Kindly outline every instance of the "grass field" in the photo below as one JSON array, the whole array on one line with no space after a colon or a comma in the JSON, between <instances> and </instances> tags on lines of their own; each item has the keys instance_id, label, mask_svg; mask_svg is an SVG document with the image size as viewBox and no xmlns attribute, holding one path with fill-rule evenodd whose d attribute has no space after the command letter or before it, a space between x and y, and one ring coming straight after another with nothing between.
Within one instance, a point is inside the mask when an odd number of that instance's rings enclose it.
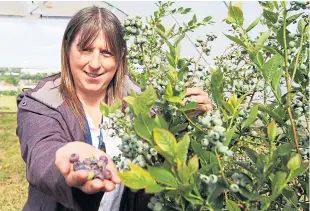
<instances>
[{"instance_id":1,"label":"grass field","mask_svg":"<svg viewBox=\"0 0 310 211\"><path fill-rule=\"evenodd\" d=\"M21 157L19 143L18 139L15 133L16 127L16 113L6 114L0 114L0 211L21 211L26 201L27 195L27 190L28 184L26 180L25 171L25 166L24 162ZM16 98L13 95L13 98L7 98L11 101L14 97L14 103ZM2 96L0 101L2 105Z\"/></svg>"},{"instance_id":2,"label":"grass field","mask_svg":"<svg viewBox=\"0 0 310 211\"><path fill-rule=\"evenodd\" d=\"M16 96L9 96L3 95L5 96L0 96L0 112L15 112L17 111L16 100Z\"/></svg>"}]
</instances>

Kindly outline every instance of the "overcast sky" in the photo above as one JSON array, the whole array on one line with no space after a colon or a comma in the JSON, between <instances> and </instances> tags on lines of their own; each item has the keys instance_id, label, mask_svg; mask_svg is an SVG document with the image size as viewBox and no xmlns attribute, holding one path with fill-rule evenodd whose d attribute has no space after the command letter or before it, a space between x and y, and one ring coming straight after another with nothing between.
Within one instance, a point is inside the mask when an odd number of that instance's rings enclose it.
<instances>
[{"instance_id":1,"label":"overcast sky","mask_svg":"<svg viewBox=\"0 0 310 211\"><path fill-rule=\"evenodd\" d=\"M14 67L35 68L60 69L60 49L62 36L69 19L33 19L0 17L0 67ZM208 62L212 64L213 57L222 54L229 41L222 33L228 33L229 25L221 21L227 16L227 9L225 5L222 1L207 1L187 2L183 1L174 3L176 7L192 8L192 12L186 15L176 16L176 18L180 23L189 21L195 13L199 21L207 16L212 16L216 23L212 25L208 25L200 29L195 33L189 33L190 38L194 41L196 37L203 36L208 32L214 32L218 35L218 39L212 44L211 56L206 58ZM129 15L134 15L147 16L152 14L157 8L154 1L121 1L109 2ZM257 2L242 2L245 19L245 25L246 27L262 13L261 7L259 7ZM197 56L197 53L194 46L193 47L186 37L182 43L182 56ZM164 22L165 27L172 26L175 22L172 17L167 17Z\"/></svg>"}]
</instances>

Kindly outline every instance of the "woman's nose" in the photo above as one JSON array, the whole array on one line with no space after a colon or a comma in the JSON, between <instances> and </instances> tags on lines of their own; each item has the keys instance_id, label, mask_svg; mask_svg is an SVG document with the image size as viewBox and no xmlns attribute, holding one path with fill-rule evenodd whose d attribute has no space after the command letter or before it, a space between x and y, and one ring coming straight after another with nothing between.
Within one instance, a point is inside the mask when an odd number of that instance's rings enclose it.
<instances>
[{"instance_id":1,"label":"woman's nose","mask_svg":"<svg viewBox=\"0 0 310 211\"><path fill-rule=\"evenodd\" d=\"M89 66L94 69L99 69L101 66L101 62L100 53L99 53L95 51L94 51L91 56L89 63Z\"/></svg>"}]
</instances>

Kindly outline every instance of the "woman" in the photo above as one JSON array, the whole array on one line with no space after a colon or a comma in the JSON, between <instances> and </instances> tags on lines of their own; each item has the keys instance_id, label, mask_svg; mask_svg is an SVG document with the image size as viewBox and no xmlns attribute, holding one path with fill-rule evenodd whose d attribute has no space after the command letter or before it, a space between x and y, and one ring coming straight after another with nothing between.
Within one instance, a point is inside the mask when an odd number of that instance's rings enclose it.
<instances>
[{"instance_id":1,"label":"woman","mask_svg":"<svg viewBox=\"0 0 310 211\"><path fill-rule=\"evenodd\" d=\"M116 168L109 155L114 150L115 146L106 149L106 153L98 148L96 133L99 129L99 125L101 121L100 102L111 104L115 100L124 97L131 89L139 93L141 89L127 76L126 61L127 48L122 27L116 16L106 9L95 7L90 7L81 10L75 14L68 24L63 37L61 55L61 73L44 79L32 90L22 93L18 98L18 120L17 134L20 138L21 152L26 165L26 175L29 182L29 190L28 199L23 210L28 211L42 210L46 211L71 210L98 210L101 202L102 206L99 210L147 210L147 201L143 192L133 193L129 191L120 184L120 180L116 173ZM109 163L107 167L112 173L112 179L102 181L98 179L87 181L87 171L73 171L68 157L73 153L78 153L81 161L87 157L105 155L109 156ZM206 110L212 108L208 96L201 90L193 88L187 90L188 96L192 96L198 103L202 104L201 109Z\"/></svg>"}]
</instances>

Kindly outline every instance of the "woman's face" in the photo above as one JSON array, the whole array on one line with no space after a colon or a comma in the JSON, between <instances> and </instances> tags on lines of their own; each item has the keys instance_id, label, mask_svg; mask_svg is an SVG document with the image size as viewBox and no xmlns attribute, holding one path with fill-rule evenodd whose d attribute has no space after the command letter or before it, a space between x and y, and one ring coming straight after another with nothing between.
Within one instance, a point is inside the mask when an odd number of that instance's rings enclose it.
<instances>
[{"instance_id":1,"label":"woman's face","mask_svg":"<svg viewBox=\"0 0 310 211\"><path fill-rule=\"evenodd\" d=\"M89 48L85 49L80 49L77 45L79 41L79 36L78 34L72 44L69 55L70 65L71 71L75 85L77 93L83 93L87 95L100 94L104 95L107 87L116 72L117 66L116 58L112 53L108 46L108 43L106 39L105 34L101 31L93 43Z\"/></svg>"}]
</instances>

